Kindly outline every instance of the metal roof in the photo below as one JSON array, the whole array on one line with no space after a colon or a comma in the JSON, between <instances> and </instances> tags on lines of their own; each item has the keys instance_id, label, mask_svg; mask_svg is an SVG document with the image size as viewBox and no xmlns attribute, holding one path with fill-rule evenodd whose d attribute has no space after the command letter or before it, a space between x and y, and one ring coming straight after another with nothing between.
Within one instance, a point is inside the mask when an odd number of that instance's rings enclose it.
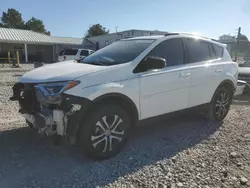
<instances>
[{"instance_id":1,"label":"metal roof","mask_svg":"<svg viewBox=\"0 0 250 188\"><path fill-rule=\"evenodd\" d=\"M29 30L14 29L6 28L0 28L0 42L15 43L19 43L38 44L57 44L82 45L83 41L83 38L60 37L56 37L43 34Z\"/></svg>"}]
</instances>

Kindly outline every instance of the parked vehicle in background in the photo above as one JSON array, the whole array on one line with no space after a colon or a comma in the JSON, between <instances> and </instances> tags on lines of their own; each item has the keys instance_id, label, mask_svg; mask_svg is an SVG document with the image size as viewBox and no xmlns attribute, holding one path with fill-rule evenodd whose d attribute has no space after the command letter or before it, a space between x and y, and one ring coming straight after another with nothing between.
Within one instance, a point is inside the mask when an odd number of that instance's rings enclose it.
<instances>
[{"instance_id":1,"label":"parked vehicle in background","mask_svg":"<svg viewBox=\"0 0 250 188\"><path fill-rule=\"evenodd\" d=\"M61 51L60 52L58 57L58 61L74 60L78 60L86 57L94 52L93 50L87 49L65 49Z\"/></svg>"},{"instance_id":2,"label":"parked vehicle in background","mask_svg":"<svg viewBox=\"0 0 250 188\"><path fill-rule=\"evenodd\" d=\"M249 94L250 86L250 59L248 59L248 60L241 64L239 64L239 74L238 79L242 81L245 81L246 83L245 85L247 86L244 88L244 92L248 92Z\"/></svg>"},{"instance_id":3,"label":"parked vehicle in background","mask_svg":"<svg viewBox=\"0 0 250 188\"><path fill-rule=\"evenodd\" d=\"M13 95L12 100L18 100L21 108L20 112L24 115L28 123L48 135L60 135L67 141L73 144L77 143L85 150L87 154L95 158L102 159L113 156L121 150L129 134L140 121L158 117L168 113L199 106L203 106L204 113L211 119L217 121L222 121L228 113L237 84L238 74L238 64L232 61L225 45L208 38L186 34L169 33L164 36L151 36L126 39L115 42L97 51L84 59L82 63L72 62L51 64L29 72L23 75L13 88Z\"/></svg>"},{"instance_id":4,"label":"parked vehicle in background","mask_svg":"<svg viewBox=\"0 0 250 188\"><path fill-rule=\"evenodd\" d=\"M248 61L243 62L245 63L239 64L239 80L241 80L246 81L249 85L250 83L250 60L246 60Z\"/></svg>"}]
</instances>

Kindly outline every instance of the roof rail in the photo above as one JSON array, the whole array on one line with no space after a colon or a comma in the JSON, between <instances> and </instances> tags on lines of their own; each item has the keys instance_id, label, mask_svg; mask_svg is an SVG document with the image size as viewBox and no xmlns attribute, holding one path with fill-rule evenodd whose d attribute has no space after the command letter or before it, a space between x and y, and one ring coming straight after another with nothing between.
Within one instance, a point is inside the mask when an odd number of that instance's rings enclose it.
<instances>
[{"instance_id":1,"label":"roof rail","mask_svg":"<svg viewBox=\"0 0 250 188\"><path fill-rule=\"evenodd\" d=\"M165 36L175 35L179 35L181 33L166 33Z\"/></svg>"},{"instance_id":2,"label":"roof rail","mask_svg":"<svg viewBox=\"0 0 250 188\"><path fill-rule=\"evenodd\" d=\"M211 40L216 42L220 42L218 40L208 37L196 34L192 33L188 33L183 32L179 33L166 33L165 36L178 35L183 34L193 36L197 36L202 38Z\"/></svg>"}]
</instances>

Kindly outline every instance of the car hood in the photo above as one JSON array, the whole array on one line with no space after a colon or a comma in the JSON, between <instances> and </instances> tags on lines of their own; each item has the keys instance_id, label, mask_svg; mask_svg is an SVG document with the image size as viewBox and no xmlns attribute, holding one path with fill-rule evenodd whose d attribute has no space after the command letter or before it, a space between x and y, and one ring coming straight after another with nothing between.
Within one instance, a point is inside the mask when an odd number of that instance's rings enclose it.
<instances>
[{"instance_id":1,"label":"car hood","mask_svg":"<svg viewBox=\"0 0 250 188\"><path fill-rule=\"evenodd\" d=\"M238 71L240 75L241 74L250 74L250 67L239 67Z\"/></svg>"},{"instance_id":2,"label":"car hood","mask_svg":"<svg viewBox=\"0 0 250 188\"><path fill-rule=\"evenodd\" d=\"M41 67L37 68L26 73L20 78L20 82L25 83L36 83L51 82L64 81L73 80L79 77L89 74L94 73L105 70L105 69L109 69L113 66L102 66L86 64L81 63L77 63L74 61L64 61L64 62L49 64L51 65L45 65Z\"/></svg>"}]
</instances>

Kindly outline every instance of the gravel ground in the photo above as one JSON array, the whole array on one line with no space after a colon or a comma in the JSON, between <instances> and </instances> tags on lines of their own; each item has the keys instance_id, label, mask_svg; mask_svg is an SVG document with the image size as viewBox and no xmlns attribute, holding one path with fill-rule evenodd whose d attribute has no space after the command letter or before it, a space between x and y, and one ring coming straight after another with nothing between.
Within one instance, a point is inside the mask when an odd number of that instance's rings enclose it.
<instances>
[{"instance_id":1,"label":"gravel ground","mask_svg":"<svg viewBox=\"0 0 250 188\"><path fill-rule=\"evenodd\" d=\"M204 188L235 187L250 187L250 97L246 96L236 97L227 118L220 124L205 119L193 113L185 114L179 114L166 120L135 129L129 141L124 150L114 158L103 161L94 161L86 157L74 147L64 146L54 146L51 138L45 138L37 135L34 130L27 127L22 117L17 113L18 109L17 103L8 100L12 92L11 87L26 70L32 67L28 65L22 65L23 69L0 69L0 188L33 187L48 187L52 188L71 187L162 187L170 188L179 187L200 187Z\"/></svg>"}]
</instances>

